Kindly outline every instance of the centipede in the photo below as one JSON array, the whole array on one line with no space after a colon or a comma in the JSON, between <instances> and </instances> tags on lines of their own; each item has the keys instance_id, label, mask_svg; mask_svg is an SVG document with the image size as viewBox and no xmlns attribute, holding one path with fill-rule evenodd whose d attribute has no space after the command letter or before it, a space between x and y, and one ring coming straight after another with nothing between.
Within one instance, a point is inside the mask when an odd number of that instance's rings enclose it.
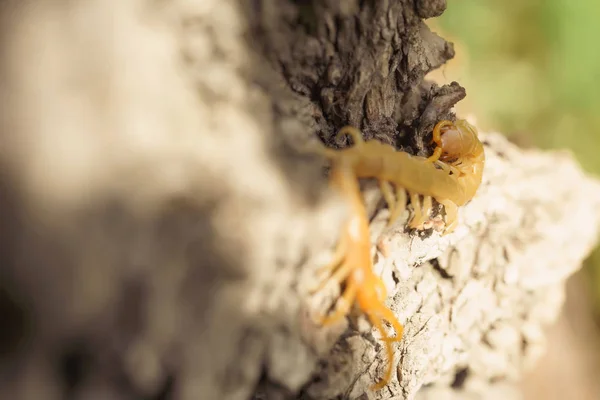
<instances>
[{"instance_id":1,"label":"centipede","mask_svg":"<svg viewBox=\"0 0 600 400\"><path fill-rule=\"evenodd\" d=\"M394 314L385 304L387 293L384 282L373 271L368 217L357 180L365 178L377 178L380 189L390 211L387 225L392 225L406 210L409 199L413 211L407 223L410 228L422 229L431 216L434 199L443 206L445 213L444 235L453 232L458 223L458 207L463 206L474 197L481 183L485 160L484 149L475 128L465 120L450 121L442 120L433 127L431 144L435 146L430 157L414 156L374 139L365 142L359 130L349 125L338 131L338 137L346 135L352 138L353 146L339 150L327 148L322 151L331 162L330 181L349 205L350 215L342 230L339 242L330 263L323 268L329 274L318 287L317 291L332 283L345 285L332 313L321 318L320 323L327 325L347 316L354 304L366 315L371 323L380 333L388 358L387 367L382 377L372 386L372 390L380 390L390 382L394 364L393 342L402 341L403 327ZM389 336L382 322L388 322L396 332L395 336Z\"/></svg>"}]
</instances>

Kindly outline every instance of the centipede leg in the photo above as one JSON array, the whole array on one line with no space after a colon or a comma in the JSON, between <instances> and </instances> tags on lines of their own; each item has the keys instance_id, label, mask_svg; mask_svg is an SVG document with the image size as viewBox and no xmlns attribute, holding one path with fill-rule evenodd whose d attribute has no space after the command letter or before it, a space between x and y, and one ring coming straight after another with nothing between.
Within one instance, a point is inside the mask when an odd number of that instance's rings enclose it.
<instances>
[{"instance_id":1,"label":"centipede leg","mask_svg":"<svg viewBox=\"0 0 600 400\"><path fill-rule=\"evenodd\" d=\"M348 240L347 235L343 234L338 243L335 251L330 262L327 264L319 268L318 271L319 273L323 273L327 271L335 271L342 263L348 250Z\"/></svg>"},{"instance_id":2,"label":"centipede leg","mask_svg":"<svg viewBox=\"0 0 600 400\"><path fill-rule=\"evenodd\" d=\"M349 282L344 292L340 298L337 302L335 311L331 314L321 319L321 325L328 325L336 322L347 315L354 303L355 298L358 290L358 285L353 282Z\"/></svg>"},{"instance_id":3,"label":"centipede leg","mask_svg":"<svg viewBox=\"0 0 600 400\"><path fill-rule=\"evenodd\" d=\"M420 199L419 194L415 193L410 193L410 198L413 208L413 216L409 224L412 229L417 228L424 223L424 219L422 213L422 208Z\"/></svg>"},{"instance_id":4,"label":"centipede leg","mask_svg":"<svg viewBox=\"0 0 600 400\"><path fill-rule=\"evenodd\" d=\"M348 250L349 242L347 235L343 234L338 244L330 262L322 267L318 268L317 273L320 275L328 272L331 275L321 281L321 283L315 288L310 291L311 294L315 294L321 290L331 282L336 275L344 273L339 271L344 269L345 264L342 264L346 256Z\"/></svg>"},{"instance_id":5,"label":"centipede leg","mask_svg":"<svg viewBox=\"0 0 600 400\"><path fill-rule=\"evenodd\" d=\"M407 196L406 190L400 187L396 187L396 205L393 212L391 214L389 219L388 226L391 226L400 216L406 210Z\"/></svg>"},{"instance_id":6,"label":"centipede leg","mask_svg":"<svg viewBox=\"0 0 600 400\"><path fill-rule=\"evenodd\" d=\"M346 126L342 128L341 128L336 137L339 138L345 135L346 135L350 136L353 140L354 144L355 147L361 146L364 142L361 132L357 129L351 126Z\"/></svg>"},{"instance_id":7,"label":"centipede leg","mask_svg":"<svg viewBox=\"0 0 600 400\"><path fill-rule=\"evenodd\" d=\"M381 179L379 182L380 189L390 212L390 216L394 214L395 211L396 201L392 192L392 188L390 183ZM391 216L389 221L387 226L391 225Z\"/></svg>"},{"instance_id":8,"label":"centipede leg","mask_svg":"<svg viewBox=\"0 0 600 400\"><path fill-rule=\"evenodd\" d=\"M429 219L430 216L433 208L432 197L430 196L424 196L423 201L422 208L422 212L424 220Z\"/></svg>"},{"instance_id":9,"label":"centipede leg","mask_svg":"<svg viewBox=\"0 0 600 400\"><path fill-rule=\"evenodd\" d=\"M352 268L351 264L343 264L334 271L332 275L321 281L321 282L315 289L311 290L311 294L314 294L320 291L328 285L334 283L339 284L343 282L351 272Z\"/></svg>"},{"instance_id":10,"label":"centipede leg","mask_svg":"<svg viewBox=\"0 0 600 400\"><path fill-rule=\"evenodd\" d=\"M383 306L376 311L380 319L388 321L392 326L396 333L395 337L388 337L387 334L384 340L392 342L398 342L402 340L403 336L403 331L404 329L402 324L398 321L396 317L391 310L384 306ZM383 329L383 325L377 326L372 320L373 325L375 325L381 332Z\"/></svg>"},{"instance_id":11,"label":"centipede leg","mask_svg":"<svg viewBox=\"0 0 600 400\"><path fill-rule=\"evenodd\" d=\"M340 281L346 278L355 269L364 265L371 265L369 225L366 210L363 203L358 182L351 168L346 164L342 162L333 165L330 174L332 185L336 187L345 198L350 207L350 217L343 231L344 239L347 245L343 263L328 281L335 280ZM345 316L353 305L358 289L357 283L353 280L347 280L345 290L337 304L335 313L321 320L322 325L330 324Z\"/></svg>"},{"instance_id":12,"label":"centipede leg","mask_svg":"<svg viewBox=\"0 0 600 400\"><path fill-rule=\"evenodd\" d=\"M403 327L401 323L400 323L392 312L392 311L387 308L380 310L382 313L382 318L388 321L392 326L396 332L396 336L386 339L393 342L398 342L402 340L403 334Z\"/></svg>"},{"instance_id":13,"label":"centipede leg","mask_svg":"<svg viewBox=\"0 0 600 400\"><path fill-rule=\"evenodd\" d=\"M432 163L438 161L442 154L442 147L438 146L439 147L436 147L433 153L430 157L428 157L426 161Z\"/></svg>"},{"instance_id":14,"label":"centipede leg","mask_svg":"<svg viewBox=\"0 0 600 400\"><path fill-rule=\"evenodd\" d=\"M369 313L368 315L371 322L380 333L382 337L382 340L385 346L388 357L386 371L383 377L375 384L371 388L374 390L379 390L387 385L390 381L393 369L393 359L394 355L393 351L392 342L388 336L383 326L381 318L375 313Z\"/></svg>"},{"instance_id":15,"label":"centipede leg","mask_svg":"<svg viewBox=\"0 0 600 400\"><path fill-rule=\"evenodd\" d=\"M432 134L432 143L436 143L436 147L432 155L426 159L429 162L433 162L437 161L441 157L443 149L442 150L441 130L447 126L451 126L454 124L450 121L446 120L442 120L437 123L434 128Z\"/></svg>"},{"instance_id":16,"label":"centipede leg","mask_svg":"<svg viewBox=\"0 0 600 400\"><path fill-rule=\"evenodd\" d=\"M341 284L348 276L351 272L353 268L352 264L346 263L337 269L332 275L319 285L320 286L317 291L321 289L332 282L337 284Z\"/></svg>"},{"instance_id":17,"label":"centipede leg","mask_svg":"<svg viewBox=\"0 0 600 400\"><path fill-rule=\"evenodd\" d=\"M436 165L442 168L442 170L447 171L445 172L450 172L453 174L458 176L462 174L461 173L459 169L451 165L450 165L438 160L439 161L435 161L435 165Z\"/></svg>"},{"instance_id":18,"label":"centipede leg","mask_svg":"<svg viewBox=\"0 0 600 400\"><path fill-rule=\"evenodd\" d=\"M458 223L458 209L457 205L453 202L449 200L443 199L445 200L438 200L438 202L444 206L446 215L446 227L443 234L451 233L456 227Z\"/></svg>"}]
</instances>

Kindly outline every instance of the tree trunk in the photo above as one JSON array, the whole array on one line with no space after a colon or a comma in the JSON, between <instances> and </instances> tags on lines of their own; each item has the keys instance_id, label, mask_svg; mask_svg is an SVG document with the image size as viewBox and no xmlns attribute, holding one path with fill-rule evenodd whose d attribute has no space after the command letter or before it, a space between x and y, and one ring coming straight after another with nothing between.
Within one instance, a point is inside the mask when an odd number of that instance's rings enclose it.
<instances>
[{"instance_id":1,"label":"tree trunk","mask_svg":"<svg viewBox=\"0 0 600 400\"><path fill-rule=\"evenodd\" d=\"M498 134L482 134L487 156L484 180L476 197L460 211L460 226L452 236L408 232L401 223L384 230L387 213L375 182L363 181L374 243L375 268L389 288L388 304L405 327L405 338L395 346L395 373L389 386L376 393L369 389L387 364L384 348L360 312L336 326L321 327L310 318L335 300L339 287L314 297L318 268L328 261L347 213L342 199L329 187L317 146L344 147L345 139L335 140L334 133L347 123L361 129L366 138L376 138L411 154L428 155L431 129L438 120L454 117L450 108L466 94L457 82L440 88L423 77L453 56L453 46L431 32L422 20L441 15L447 4L442 0L334 1L255 0L149 1L91 0L84 2L5 1L0 8L0 138L0 310L3 322L0 337L0 393L1 398L150 399L426 399L445 394L490 393L512 385L543 351L544 327L554 320L561 307L565 281L594 245L600 224L600 183L584 175L570 155L518 149Z\"/></svg>"}]
</instances>

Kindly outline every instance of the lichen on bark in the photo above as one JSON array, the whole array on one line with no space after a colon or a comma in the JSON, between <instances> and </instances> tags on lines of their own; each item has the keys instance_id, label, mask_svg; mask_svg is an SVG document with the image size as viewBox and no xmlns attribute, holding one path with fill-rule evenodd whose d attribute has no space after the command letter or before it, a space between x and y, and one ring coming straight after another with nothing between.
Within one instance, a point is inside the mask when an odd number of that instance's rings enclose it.
<instances>
[{"instance_id":1,"label":"lichen on bark","mask_svg":"<svg viewBox=\"0 0 600 400\"><path fill-rule=\"evenodd\" d=\"M406 338L396 348L396 373L389 387L375 394L368 389L385 364L385 356L371 328L357 312L341 325L321 328L310 319L313 312L335 299L337 287L320 296L310 295L319 268L330 256L346 214L344 203L329 187L323 169L327 162L312 151L316 145L345 146L333 136L342 125L353 124L365 134L413 154L428 155L430 130L438 119L454 117L450 108L466 94L457 82L443 87L423 80L426 74L453 57L453 46L429 30L422 20L442 14L445 1L280 1L268 0L138 1L92 0L85 2L27 0L0 6L0 99L5 106L0 109L0 309L9 328L0 334L0 392L2 398L172 398L179 399L318 398L413 398L443 391L484 392L494 382L512 382L536 357L543 343L543 329L558 312L565 278L576 269L595 241L600 216L598 183L584 175L569 155L519 150L497 134L483 135L488 161L480 194L461 210L461 226L451 237L406 232L400 220L391 230L382 229L387 212L374 182L362 182L372 222L373 243L387 243L388 257L374 251L375 267L390 290L389 306L406 326Z\"/></svg>"}]
</instances>

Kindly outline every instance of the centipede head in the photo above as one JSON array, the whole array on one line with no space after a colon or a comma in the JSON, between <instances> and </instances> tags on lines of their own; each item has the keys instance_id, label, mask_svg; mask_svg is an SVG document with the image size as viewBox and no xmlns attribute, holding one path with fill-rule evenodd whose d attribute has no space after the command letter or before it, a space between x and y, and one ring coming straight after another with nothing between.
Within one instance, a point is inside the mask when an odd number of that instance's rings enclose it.
<instances>
[{"instance_id":1,"label":"centipede head","mask_svg":"<svg viewBox=\"0 0 600 400\"><path fill-rule=\"evenodd\" d=\"M442 140L442 154L440 158L445 161L449 161L467 157L478 151L479 145L476 128L464 120L459 119L454 124L446 126L442 129L441 142Z\"/></svg>"}]
</instances>

